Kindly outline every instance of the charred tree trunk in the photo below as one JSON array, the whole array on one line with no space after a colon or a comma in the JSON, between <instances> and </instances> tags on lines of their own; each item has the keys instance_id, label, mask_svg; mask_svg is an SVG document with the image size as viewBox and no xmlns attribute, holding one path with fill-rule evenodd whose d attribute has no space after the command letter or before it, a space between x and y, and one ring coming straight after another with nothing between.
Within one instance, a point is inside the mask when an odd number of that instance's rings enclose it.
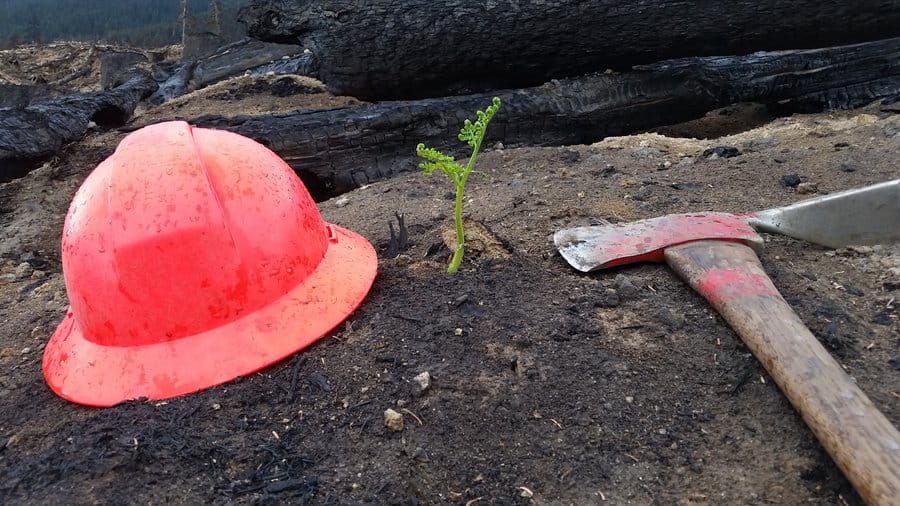
<instances>
[{"instance_id":1,"label":"charred tree trunk","mask_svg":"<svg viewBox=\"0 0 900 506\"><path fill-rule=\"evenodd\" d=\"M255 40L246 39L221 48L211 55L199 61L193 73L194 85L199 88L223 79L240 74L247 70L274 62L281 61L283 57L292 57L303 54L303 48L296 45L260 42Z\"/></svg>"},{"instance_id":2,"label":"charred tree trunk","mask_svg":"<svg viewBox=\"0 0 900 506\"><path fill-rule=\"evenodd\" d=\"M57 152L66 143L83 137L91 121L106 127L119 127L128 120L141 99L153 92L158 85L147 73L138 73L125 83L112 91L73 94L51 101L33 104L23 108L0 109L0 182L20 176Z\"/></svg>"},{"instance_id":3,"label":"charred tree trunk","mask_svg":"<svg viewBox=\"0 0 900 506\"><path fill-rule=\"evenodd\" d=\"M674 58L726 54L745 54L753 51L827 47L900 36L900 3L894 0L659 0L640 2L629 0L563 1L479 0L409 0L401 2L394 0L255 0L239 14L252 36L268 41L292 43L311 49L321 63L319 76L335 94L351 95L368 100L421 98L536 85L550 80Z\"/></svg>"},{"instance_id":4,"label":"charred tree trunk","mask_svg":"<svg viewBox=\"0 0 900 506\"><path fill-rule=\"evenodd\" d=\"M486 147L499 140L508 145L563 145L595 142L607 136L627 134L697 118L709 111L735 102L799 100L830 108L853 107L900 92L900 38L820 50L761 53L740 57L693 58L664 62L621 74L602 74L552 82L540 87L416 101L385 102L359 107L319 111L303 111L269 116L205 117L191 121L196 125L230 130L261 141L281 156L296 170L317 199L326 198L415 167L414 147L419 141L443 149L454 143L455 135L463 120L488 104L493 95L500 96L504 104L490 126Z\"/></svg>"}]
</instances>

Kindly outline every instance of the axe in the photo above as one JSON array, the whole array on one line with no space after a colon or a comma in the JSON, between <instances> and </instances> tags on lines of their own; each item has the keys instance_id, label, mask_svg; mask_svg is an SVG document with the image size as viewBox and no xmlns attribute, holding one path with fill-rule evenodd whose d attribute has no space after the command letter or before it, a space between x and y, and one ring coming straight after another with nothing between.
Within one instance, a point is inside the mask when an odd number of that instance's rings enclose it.
<instances>
[{"instance_id":1,"label":"axe","mask_svg":"<svg viewBox=\"0 0 900 506\"><path fill-rule=\"evenodd\" d=\"M642 261L665 262L719 312L759 360L854 487L870 505L900 504L900 434L817 340L782 297L765 272L757 256L764 242L755 230L779 233L830 247L900 242L900 179L861 188L828 195L748 215L707 212L672 215L630 223L573 228L557 231L553 239L562 256L576 269L586 272Z\"/></svg>"}]
</instances>

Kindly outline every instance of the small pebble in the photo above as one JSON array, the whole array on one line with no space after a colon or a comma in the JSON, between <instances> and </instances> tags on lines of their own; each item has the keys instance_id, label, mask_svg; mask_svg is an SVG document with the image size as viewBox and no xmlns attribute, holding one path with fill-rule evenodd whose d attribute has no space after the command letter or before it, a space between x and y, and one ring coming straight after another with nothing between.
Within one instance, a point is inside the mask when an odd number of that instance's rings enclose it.
<instances>
[{"instance_id":1,"label":"small pebble","mask_svg":"<svg viewBox=\"0 0 900 506\"><path fill-rule=\"evenodd\" d=\"M413 379L416 383L418 385L418 389L417 393L421 395L425 393L430 387L430 382L431 380L429 372L425 371L413 377Z\"/></svg>"},{"instance_id":2,"label":"small pebble","mask_svg":"<svg viewBox=\"0 0 900 506\"><path fill-rule=\"evenodd\" d=\"M662 151L656 148L650 147L641 147L632 150L631 155L635 158L654 158L662 156Z\"/></svg>"},{"instance_id":3,"label":"small pebble","mask_svg":"<svg viewBox=\"0 0 900 506\"><path fill-rule=\"evenodd\" d=\"M570 149L561 149L559 153L560 159L565 162L569 163L573 163L578 162L581 158L581 154L577 151Z\"/></svg>"},{"instance_id":4,"label":"small pebble","mask_svg":"<svg viewBox=\"0 0 900 506\"><path fill-rule=\"evenodd\" d=\"M17 278L26 278L31 276L34 270L28 262L22 262L17 266L15 270L15 274Z\"/></svg>"},{"instance_id":5,"label":"small pebble","mask_svg":"<svg viewBox=\"0 0 900 506\"><path fill-rule=\"evenodd\" d=\"M349 204L350 200L348 197L344 196L345 197L341 197L335 201L335 206L341 208L346 206Z\"/></svg>"},{"instance_id":6,"label":"small pebble","mask_svg":"<svg viewBox=\"0 0 900 506\"><path fill-rule=\"evenodd\" d=\"M729 158L739 156L742 154L737 148L729 146L719 146L705 149L702 156L713 159L718 158Z\"/></svg>"},{"instance_id":7,"label":"small pebble","mask_svg":"<svg viewBox=\"0 0 900 506\"><path fill-rule=\"evenodd\" d=\"M892 325L893 321L889 314L886 312L879 312L873 317L872 322L879 325L888 326Z\"/></svg>"},{"instance_id":8,"label":"small pebble","mask_svg":"<svg viewBox=\"0 0 900 506\"><path fill-rule=\"evenodd\" d=\"M891 365L895 370L900 371L900 355L892 357L888 361L889 365Z\"/></svg>"},{"instance_id":9,"label":"small pebble","mask_svg":"<svg viewBox=\"0 0 900 506\"><path fill-rule=\"evenodd\" d=\"M609 308L614 308L619 306L621 302L619 295L615 289L609 288L602 293L600 297L594 304L596 307Z\"/></svg>"},{"instance_id":10,"label":"small pebble","mask_svg":"<svg viewBox=\"0 0 900 506\"><path fill-rule=\"evenodd\" d=\"M620 298L624 299L636 297L640 291L631 281L628 277L622 274L618 274L615 279L614 282L615 289Z\"/></svg>"},{"instance_id":11,"label":"small pebble","mask_svg":"<svg viewBox=\"0 0 900 506\"><path fill-rule=\"evenodd\" d=\"M796 187L801 183L801 179L799 175L795 174L788 174L783 176L782 176L781 180L782 184L786 187L792 188Z\"/></svg>"},{"instance_id":12,"label":"small pebble","mask_svg":"<svg viewBox=\"0 0 900 506\"><path fill-rule=\"evenodd\" d=\"M14 434L8 438L5 443L4 447L6 448L10 448L10 449L17 445L21 440L22 439L20 435L18 434Z\"/></svg>"},{"instance_id":13,"label":"small pebble","mask_svg":"<svg viewBox=\"0 0 900 506\"><path fill-rule=\"evenodd\" d=\"M669 185L672 188L678 190L695 190L700 188L702 186L698 183L694 182L687 182L683 183L673 183Z\"/></svg>"},{"instance_id":14,"label":"small pebble","mask_svg":"<svg viewBox=\"0 0 900 506\"><path fill-rule=\"evenodd\" d=\"M666 308L662 308L656 312L655 317L656 320L661 322L668 330L676 330L682 328L686 322L684 315L675 313Z\"/></svg>"},{"instance_id":15,"label":"small pebble","mask_svg":"<svg viewBox=\"0 0 900 506\"><path fill-rule=\"evenodd\" d=\"M331 390L331 387L326 377L319 373L311 373L309 376L309 381L313 384L320 388L321 390L326 392Z\"/></svg>"},{"instance_id":16,"label":"small pebble","mask_svg":"<svg viewBox=\"0 0 900 506\"><path fill-rule=\"evenodd\" d=\"M677 168L682 168L689 167L693 165L694 165L695 161L693 157L682 157L675 166Z\"/></svg>"},{"instance_id":17,"label":"small pebble","mask_svg":"<svg viewBox=\"0 0 900 506\"><path fill-rule=\"evenodd\" d=\"M383 412L384 423L385 427L396 432L401 432L404 428L404 422L403 415L394 410L389 408Z\"/></svg>"},{"instance_id":18,"label":"small pebble","mask_svg":"<svg viewBox=\"0 0 900 506\"><path fill-rule=\"evenodd\" d=\"M632 396L626 396L625 399L626 403L630 404L634 402L634 397Z\"/></svg>"},{"instance_id":19,"label":"small pebble","mask_svg":"<svg viewBox=\"0 0 900 506\"><path fill-rule=\"evenodd\" d=\"M456 328L454 331L454 335L457 336L462 336L463 334L463 329L461 328Z\"/></svg>"},{"instance_id":20,"label":"small pebble","mask_svg":"<svg viewBox=\"0 0 900 506\"><path fill-rule=\"evenodd\" d=\"M814 273L806 271L805 272L801 272L800 275L810 280L811 281L817 281L818 278Z\"/></svg>"},{"instance_id":21,"label":"small pebble","mask_svg":"<svg viewBox=\"0 0 900 506\"><path fill-rule=\"evenodd\" d=\"M818 188L817 184L808 182L804 182L797 185L796 190L798 194L812 194L818 192Z\"/></svg>"}]
</instances>

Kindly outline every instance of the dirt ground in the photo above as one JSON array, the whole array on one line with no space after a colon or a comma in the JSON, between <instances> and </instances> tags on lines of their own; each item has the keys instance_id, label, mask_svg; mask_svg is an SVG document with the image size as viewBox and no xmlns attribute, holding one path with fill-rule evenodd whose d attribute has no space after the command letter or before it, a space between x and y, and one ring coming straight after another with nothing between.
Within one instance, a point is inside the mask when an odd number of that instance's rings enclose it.
<instances>
[{"instance_id":1,"label":"dirt ground","mask_svg":"<svg viewBox=\"0 0 900 506\"><path fill-rule=\"evenodd\" d=\"M12 49L0 50L0 84L52 84L62 81L66 81L60 85L69 90L86 92L100 90L100 55L125 51L143 55L149 61L179 61L181 56L181 46L169 46L152 49L137 49L113 44L72 41L38 45L24 45ZM149 71L149 63L138 65ZM78 77L70 79L76 73Z\"/></svg>"},{"instance_id":2,"label":"dirt ground","mask_svg":"<svg viewBox=\"0 0 900 506\"><path fill-rule=\"evenodd\" d=\"M140 107L132 121L133 124L141 125L159 121L194 118L207 114L218 114L224 116L266 114L294 111L298 109L322 109L358 105L364 103L352 97L335 96L328 93L321 82L307 77L287 75L274 76L240 76L228 79L174 99L156 107Z\"/></svg>"},{"instance_id":3,"label":"dirt ground","mask_svg":"<svg viewBox=\"0 0 900 506\"><path fill-rule=\"evenodd\" d=\"M315 346L262 372L197 394L162 402L131 402L109 409L90 409L62 401L47 388L41 374L41 350L68 306L58 252L62 223L72 194L90 170L113 150L123 133L95 132L28 176L0 187L0 503L159 503L456 504L861 504L859 499L762 368L713 310L663 265L638 265L591 275L578 274L556 254L550 235L562 227L702 210L749 211L799 200L805 191L822 193L899 177L900 115L880 111L877 105L864 110L759 120L757 107L751 124L763 126L728 137L700 140L651 134L608 139L591 146L513 149L496 145L479 159L486 176L472 176L465 213L490 229L510 253L507 259L470 252L455 278L444 273L448 251L441 246L441 230L453 219L448 181L412 173L366 187L320 204L324 218L362 233L381 251L378 276L368 299L343 325ZM768 236L763 264L790 304L892 422L900 424L900 248L861 248L832 251L782 237ZM674 135L735 132L741 122L708 120L664 131ZM398 256L388 255L389 222L402 212L409 232L410 247ZM404 415L404 429L397 433L383 426L383 412L390 407ZM705 148L737 147L738 157L704 157ZM322 97L296 94L294 107L323 106ZM425 392L413 378L425 371L432 380ZM806 184L795 189L782 183L793 174ZM226 109L241 112L226 93ZM160 120L166 115L150 111L144 119Z\"/></svg>"}]
</instances>

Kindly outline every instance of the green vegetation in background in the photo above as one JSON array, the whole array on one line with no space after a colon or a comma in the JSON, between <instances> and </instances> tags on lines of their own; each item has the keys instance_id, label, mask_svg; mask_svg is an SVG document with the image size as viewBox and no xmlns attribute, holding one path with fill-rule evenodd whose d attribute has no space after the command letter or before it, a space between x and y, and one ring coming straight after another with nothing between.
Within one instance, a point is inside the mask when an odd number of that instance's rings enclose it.
<instances>
[{"instance_id":1,"label":"green vegetation in background","mask_svg":"<svg viewBox=\"0 0 900 506\"><path fill-rule=\"evenodd\" d=\"M78 40L115 42L142 47L153 47L181 42L180 0L0 0L0 47L10 47L23 43L46 43L59 40ZM236 40L242 36L243 28L236 20L237 9L249 0L223 0L224 10L222 33L225 40ZM210 2L206 0L188 0L190 15L204 23L209 17Z\"/></svg>"}]
</instances>

